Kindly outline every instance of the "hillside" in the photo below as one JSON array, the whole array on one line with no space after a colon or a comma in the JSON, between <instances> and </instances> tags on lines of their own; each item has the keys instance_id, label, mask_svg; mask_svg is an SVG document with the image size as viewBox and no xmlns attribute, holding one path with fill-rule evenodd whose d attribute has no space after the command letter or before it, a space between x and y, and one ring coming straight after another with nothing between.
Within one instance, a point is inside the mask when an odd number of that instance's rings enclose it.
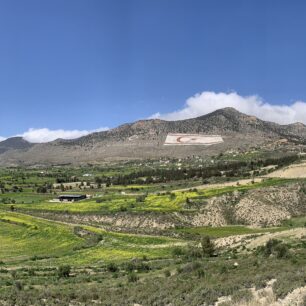
<instances>
[{"instance_id":1,"label":"hillside","mask_svg":"<svg viewBox=\"0 0 306 306\"><path fill-rule=\"evenodd\" d=\"M185 157L195 155L212 155L229 150L246 149L260 145L261 146L272 144L281 139L288 143L306 143L306 126L300 123L288 125L280 125L275 123L263 121L255 117L243 114L232 108L225 108L197 118L177 121L166 121L157 119L147 120L142 120L132 123L122 125L108 131L95 133L73 140L58 140L43 144L31 144L21 139L12 138L0 143L0 165L9 165L23 164L27 165L38 164L69 164L92 163L112 160L141 159L164 157ZM218 134L222 136L224 143L210 146L163 146L167 133L189 133Z\"/></svg>"},{"instance_id":2,"label":"hillside","mask_svg":"<svg viewBox=\"0 0 306 306\"><path fill-rule=\"evenodd\" d=\"M33 145L25 140L21 137L13 137L0 142L0 154L1 154L7 151L14 150L26 150L32 147Z\"/></svg>"}]
</instances>

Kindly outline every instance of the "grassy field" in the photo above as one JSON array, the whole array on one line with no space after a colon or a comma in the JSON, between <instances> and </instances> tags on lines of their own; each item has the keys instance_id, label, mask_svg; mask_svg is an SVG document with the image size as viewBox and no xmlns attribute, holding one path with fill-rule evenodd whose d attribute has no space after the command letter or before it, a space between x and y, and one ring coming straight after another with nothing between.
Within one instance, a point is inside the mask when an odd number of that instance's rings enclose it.
<instances>
[{"instance_id":1,"label":"grassy field","mask_svg":"<svg viewBox=\"0 0 306 306\"><path fill-rule=\"evenodd\" d=\"M17 264L21 261L28 265L42 265L46 264L56 266L60 264L70 264L77 265L92 264L103 261L119 261L134 258L141 258L145 256L149 258L162 258L169 257L174 246L179 245L184 245L184 241L163 237L156 237L115 233L108 232L98 228L86 226L79 227L89 233L88 235L82 238L74 233L74 226L40 219L22 214L0 211L0 260L8 263ZM98 234L100 238L93 243L89 244L94 236L90 235L90 233ZM31 261L31 258L40 258L40 260Z\"/></svg>"},{"instance_id":2,"label":"grassy field","mask_svg":"<svg viewBox=\"0 0 306 306\"><path fill-rule=\"evenodd\" d=\"M15 203L20 204L27 204L40 203L44 201L47 201L53 198L53 196L49 194L38 194L32 191L26 190L23 191L25 192L17 193L13 193L11 192L3 194L0 194L0 204L2 199L3 200L8 199L16 201L15 202Z\"/></svg>"},{"instance_id":3,"label":"grassy field","mask_svg":"<svg viewBox=\"0 0 306 306\"><path fill-rule=\"evenodd\" d=\"M178 229L175 231L182 233L186 233L196 235L202 235L208 236L212 238L219 238L237 235L249 234L268 233L276 232L288 229L289 228L285 226L281 227L261 228L254 228L243 226L225 226L223 227L204 227L188 228Z\"/></svg>"},{"instance_id":4,"label":"grassy field","mask_svg":"<svg viewBox=\"0 0 306 306\"><path fill-rule=\"evenodd\" d=\"M68 226L62 225L47 221L37 219L32 217L14 213L4 212L0 212L0 246L0 259L6 261L12 261L18 259L26 259L33 256L57 256L71 253L74 248L82 245L83 239L80 238L73 234L72 228Z\"/></svg>"},{"instance_id":5,"label":"grassy field","mask_svg":"<svg viewBox=\"0 0 306 306\"><path fill-rule=\"evenodd\" d=\"M85 229L102 235L102 241L97 245L91 248L80 250L69 256L69 258L65 257L53 260L52 264L54 265L67 264L68 263L81 266L91 264L128 260L134 258L145 258L149 259L166 258L171 257L173 248L177 246L186 246L186 242L181 240L163 237L124 234L107 232L97 228L86 226L84 226Z\"/></svg>"},{"instance_id":6,"label":"grassy field","mask_svg":"<svg viewBox=\"0 0 306 306\"><path fill-rule=\"evenodd\" d=\"M295 217L288 220L286 220L283 222L283 226L290 227L288 228L295 227L306 227L306 216L301 216L299 217Z\"/></svg>"}]
</instances>

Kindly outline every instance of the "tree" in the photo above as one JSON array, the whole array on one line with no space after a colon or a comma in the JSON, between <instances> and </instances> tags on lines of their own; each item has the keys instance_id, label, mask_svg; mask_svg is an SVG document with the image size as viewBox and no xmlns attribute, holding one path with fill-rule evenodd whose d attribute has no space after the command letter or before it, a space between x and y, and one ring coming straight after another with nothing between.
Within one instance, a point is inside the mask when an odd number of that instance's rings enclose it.
<instances>
[{"instance_id":1,"label":"tree","mask_svg":"<svg viewBox=\"0 0 306 306\"><path fill-rule=\"evenodd\" d=\"M39 186L37 189L37 193L47 193L48 190L47 189L45 186Z\"/></svg>"},{"instance_id":2,"label":"tree","mask_svg":"<svg viewBox=\"0 0 306 306\"><path fill-rule=\"evenodd\" d=\"M101 177L95 177L95 183L98 184L102 184L103 181Z\"/></svg>"}]
</instances>

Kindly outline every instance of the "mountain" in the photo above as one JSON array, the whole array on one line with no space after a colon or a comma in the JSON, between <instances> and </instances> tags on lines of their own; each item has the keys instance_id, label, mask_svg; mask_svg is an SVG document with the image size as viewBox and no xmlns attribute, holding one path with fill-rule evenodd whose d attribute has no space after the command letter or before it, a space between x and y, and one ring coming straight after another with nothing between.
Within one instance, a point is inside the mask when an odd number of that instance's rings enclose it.
<instances>
[{"instance_id":1,"label":"mountain","mask_svg":"<svg viewBox=\"0 0 306 306\"><path fill-rule=\"evenodd\" d=\"M13 142L17 145L4 145L5 150L0 155L0 164L5 165L24 164L28 165L39 164L63 164L98 163L104 161L132 159L140 159L166 157L185 157L195 155L212 155L229 150L246 149L252 147L270 145L282 139L289 143L306 143L306 126L300 123L282 125L261 120L253 116L246 115L232 108L224 108L200 117L176 121L166 121L157 119L147 120L142 120L132 123L123 125L107 131L94 133L74 140L65 140L59 139L52 142L41 144L30 144L25 141L8 139L0 144ZM224 143L209 146L163 146L167 133L190 133L217 134L223 137ZM18 143L23 144L18 148Z\"/></svg>"},{"instance_id":2,"label":"mountain","mask_svg":"<svg viewBox=\"0 0 306 306\"><path fill-rule=\"evenodd\" d=\"M0 154L10 150L26 150L32 147L35 144L32 144L28 142L21 137L13 137L11 138L10 138L0 142Z\"/></svg>"}]
</instances>

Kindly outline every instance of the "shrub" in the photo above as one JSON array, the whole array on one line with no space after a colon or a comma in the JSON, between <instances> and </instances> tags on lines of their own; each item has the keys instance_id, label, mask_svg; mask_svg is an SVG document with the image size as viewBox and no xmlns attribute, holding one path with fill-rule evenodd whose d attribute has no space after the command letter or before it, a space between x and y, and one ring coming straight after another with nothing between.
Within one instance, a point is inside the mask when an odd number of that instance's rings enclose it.
<instances>
[{"instance_id":1,"label":"shrub","mask_svg":"<svg viewBox=\"0 0 306 306\"><path fill-rule=\"evenodd\" d=\"M14 270L12 270L11 273L12 278L14 278L14 280L17 276L17 272Z\"/></svg>"},{"instance_id":2,"label":"shrub","mask_svg":"<svg viewBox=\"0 0 306 306\"><path fill-rule=\"evenodd\" d=\"M290 253L287 245L276 239L271 239L265 244L267 245L258 248L257 253L262 254L267 257L272 255L276 255L274 256L279 259L285 258L288 258L290 255Z\"/></svg>"},{"instance_id":3,"label":"shrub","mask_svg":"<svg viewBox=\"0 0 306 306\"><path fill-rule=\"evenodd\" d=\"M114 272L112 276L113 276L114 279L117 279L119 276L118 272Z\"/></svg>"},{"instance_id":4,"label":"shrub","mask_svg":"<svg viewBox=\"0 0 306 306\"><path fill-rule=\"evenodd\" d=\"M170 193L170 200L174 200L176 198L176 194L174 193Z\"/></svg>"},{"instance_id":5,"label":"shrub","mask_svg":"<svg viewBox=\"0 0 306 306\"><path fill-rule=\"evenodd\" d=\"M205 275L205 271L203 269L199 269L198 271L197 269L197 277L199 278L203 278Z\"/></svg>"},{"instance_id":6,"label":"shrub","mask_svg":"<svg viewBox=\"0 0 306 306\"><path fill-rule=\"evenodd\" d=\"M107 270L111 272L117 272L118 270L118 268L116 264L114 263L109 263L107 266Z\"/></svg>"},{"instance_id":7,"label":"shrub","mask_svg":"<svg viewBox=\"0 0 306 306\"><path fill-rule=\"evenodd\" d=\"M222 265L220 269L220 273L223 274L227 273L228 271L228 270L227 266L223 265Z\"/></svg>"},{"instance_id":8,"label":"shrub","mask_svg":"<svg viewBox=\"0 0 306 306\"><path fill-rule=\"evenodd\" d=\"M133 270L144 271L149 271L150 269L150 268L149 264L142 261L143 260L136 259L134 259L130 261L126 264L126 270L130 272L135 271Z\"/></svg>"},{"instance_id":9,"label":"shrub","mask_svg":"<svg viewBox=\"0 0 306 306\"><path fill-rule=\"evenodd\" d=\"M283 258L288 258L290 254L289 251L288 247L284 244L280 244L275 247L275 253L276 257L280 259Z\"/></svg>"},{"instance_id":10,"label":"shrub","mask_svg":"<svg viewBox=\"0 0 306 306\"><path fill-rule=\"evenodd\" d=\"M202 268L202 264L200 262L196 261L194 262L188 263L183 267L182 271L186 273L190 273L198 270L201 268Z\"/></svg>"},{"instance_id":11,"label":"shrub","mask_svg":"<svg viewBox=\"0 0 306 306\"><path fill-rule=\"evenodd\" d=\"M200 248L193 246L189 245L191 246L188 246L188 248L186 252L186 257L189 258L201 258L203 257L203 253L201 249L202 248Z\"/></svg>"},{"instance_id":12,"label":"shrub","mask_svg":"<svg viewBox=\"0 0 306 306\"><path fill-rule=\"evenodd\" d=\"M15 284L16 289L19 291L21 291L23 288L22 283L18 281L16 281Z\"/></svg>"},{"instance_id":13,"label":"shrub","mask_svg":"<svg viewBox=\"0 0 306 306\"><path fill-rule=\"evenodd\" d=\"M136 199L136 201L137 203L144 202L147 196L148 195L139 195Z\"/></svg>"},{"instance_id":14,"label":"shrub","mask_svg":"<svg viewBox=\"0 0 306 306\"><path fill-rule=\"evenodd\" d=\"M175 256L180 256L184 254L184 253L183 249L179 247L176 247L172 249L172 255Z\"/></svg>"},{"instance_id":15,"label":"shrub","mask_svg":"<svg viewBox=\"0 0 306 306\"><path fill-rule=\"evenodd\" d=\"M171 276L171 272L169 270L165 270L164 273L165 277L170 277Z\"/></svg>"},{"instance_id":16,"label":"shrub","mask_svg":"<svg viewBox=\"0 0 306 306\"><path fill-rule=\"evenodd\" d=\"M264 248L264 255L266 256L270 256L273 252L276 246L281 243L279 240L275 239L270 239L266 244Z\"/></svg>"},{"instance_id":17,"label":"shrub","mask_svg":"<svg viewBox=\"0 0 306 306\"><path fill-rule=\"evenodd\" d=\"M183 268L180 266L178 266L177 269L177 273L180 274L183 272Z\"/></svg>"},{"instance_id":18,"label":"shrub","mask_svg":"<svg viewBox=\"0 0 306 306\"><path fill-rule=\"evenodd\" d=\"M135 272L132 272L128 274L128 282L136 282L140 279L139 278Z\"/></svg>"},{"instance_id":19,"label":"shrub","mask_svg":"<svg viewBox=\"0 0 306 306\"><path fill-rule=\"evenodd\" d=\"M213 255L215 251L214 243L211 240L209 236L204 236L201 241L202 250L203 254L205 257L209 257L213 256Z\"/></svg>"},{"instance_id":20,"label":"shrub","mask_svg":"<svg viewBox=\"0 0 306 306\"><path fill-rule=\"evenodd\" d=\"M193 271L196 270L197 270L202 267L202 264L200 262L196 261L192 263L191 262L191 267Z\"/></svg>"},{"instance_id":21,"label":"shrub","mask_svg":"<svg viewBox=\"0 0 306 306\"><path fill-rule=\"evenodd\" d=\"M29 268L31 269L28 269L28 275L31 276L35 276L35 270L33 268Z\"/></svg>"},{"instance_id":22,"label":"shrub","mask_svg":"<svg viewBox=\"0 0 306 306\"><path fill-rule=\"evenodd\" d=\"M60 266L58 269L58 277L60 278L65 277L63 278L68 278L70 276L71 268L69 265L62 265L64 266Z\"/></svg>"}]
</instances>

